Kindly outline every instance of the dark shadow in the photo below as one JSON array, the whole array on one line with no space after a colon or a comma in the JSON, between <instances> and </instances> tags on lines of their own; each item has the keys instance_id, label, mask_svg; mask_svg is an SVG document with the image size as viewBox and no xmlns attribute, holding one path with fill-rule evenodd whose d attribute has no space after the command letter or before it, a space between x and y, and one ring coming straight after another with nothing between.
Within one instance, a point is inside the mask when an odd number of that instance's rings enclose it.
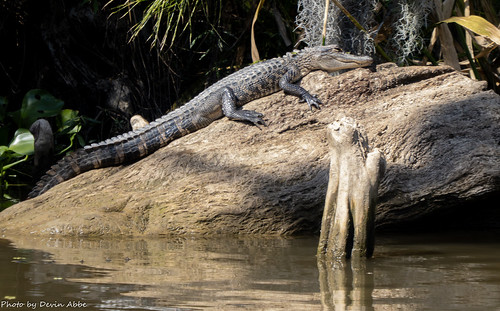
<instances>
[{"instance_id":1,"label":"dark shadow","mask_svg":"<svg viewBox=\"0 0 500 311\"><path fill-rule=\"evenodd\" d=\"M304 174L293 178L280 179L272 174L260 174L247 165L227 165L222 161L214 160L217 156L198 153L191 153L175 150L170 150L159 155L158 160L159 162L175 159L174 167L179 167L179 171L187 171L191 174L202 176L208 172L216 173L219 181L230 180L236 185L245 185L244 190L250 196L248 200L258 200L266 203L266 208L255 210L244 210L242 215L233 214L237 217L245 217L245 223L254 217L254 221L266 221L276 223L285 222L292 225L288 228L280 228L280 234L318 234L320 229L325 197L328 181L328 167L317 166ZM296 162L297 167L305 166L309 163ZM250 176L256 182L249 183ZM225 214L220 217L230 217ZM228 152L224 149L221 153Z\"/></svg>"},{"instance_id":2,"label":"dark shadow","mask_svg":"<svg viewBox=\"0 0 500 311\"><path fill-rule=\"evenodd\" d=\"M388 162L387 173L380 186L378 209L385 209L384 215L377 215L377 228L382 230L405 229L409 226L418 231L432 230L433 226L454 228L457 220L466 228L482 222L494 227L500 227L500 221L492 221L491 214L498 214L496 204L500 198L500 174L498 161L494 161L494 155L500 153L500 131L496 130L498 126L498 119L494 112L498 107L492 104L494 93L480 93L467 96L464 100L450 102L424 110L419 120L405 138L414 143L401 147L394 151L393 157L397 157L400 163ZM382 142L378 142L379 148L383 148Z\"/></svg>"}]
</instances>

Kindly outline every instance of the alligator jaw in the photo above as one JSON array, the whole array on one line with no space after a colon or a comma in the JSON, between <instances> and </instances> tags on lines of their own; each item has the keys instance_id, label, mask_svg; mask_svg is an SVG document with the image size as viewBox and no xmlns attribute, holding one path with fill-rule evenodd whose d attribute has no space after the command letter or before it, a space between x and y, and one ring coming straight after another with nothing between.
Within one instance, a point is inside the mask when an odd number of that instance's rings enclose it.
<instances>
[{"instance_id":1,"label":"alligator jaw","mask_svg":"<svg viewBox=\"0 0 500 311\"><path fill-rule=\"evenodd\" d=\"M310 48L311 52L315 48L315 53L311 53L309 57L310 61L310 69L314 70L318 70L318 69L330 72L346 69L356 68L363 67L370 65L373 61L372 57L366 56L359 56L351 54L344 52L338 47L334 45L324 46L313 48Z\"/></svg>"},{"instance_id":2,"label":"alligator jaw","mask_svg":"<svg viewBox=\"0 0 500 311\"><path fill-rule=\"evenodd\" d=\"M373 61L372 57L366 56L358 56L350 54L344 53L334 53L329 57L325 57L321 69L331 72L340 70L345 69L364 67L370 65Z\"/></svg>"}]
</instances>

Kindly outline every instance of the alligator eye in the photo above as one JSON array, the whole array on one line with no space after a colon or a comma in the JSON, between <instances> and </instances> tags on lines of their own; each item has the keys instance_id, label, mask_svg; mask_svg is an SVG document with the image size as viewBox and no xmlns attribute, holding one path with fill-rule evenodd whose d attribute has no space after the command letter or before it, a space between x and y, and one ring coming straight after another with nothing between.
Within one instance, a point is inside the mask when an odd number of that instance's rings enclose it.
<instances>
[{"instance_id":1,"label":"alligator eye","mask_svg":"<svg viewBox=\"0 0 500 311\"><path fill-rule=\"evenodd\" d=\"M334 47L334 51L337 52L343 52L343 50L342 49L338 47Z\"/></svg>"}]
</instances>

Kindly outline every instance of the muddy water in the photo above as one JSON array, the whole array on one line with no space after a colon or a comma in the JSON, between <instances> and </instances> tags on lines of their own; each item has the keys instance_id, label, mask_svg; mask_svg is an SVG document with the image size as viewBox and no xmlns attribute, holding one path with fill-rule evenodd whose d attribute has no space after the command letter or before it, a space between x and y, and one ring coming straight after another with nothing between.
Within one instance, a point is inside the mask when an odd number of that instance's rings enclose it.
<instances>
[{"instance_id":1,"label":"muddy water","mask_svg":"<svg viewBox=\"0 0 500 311\"><path fill-rule=\"evenodd\" d=\"M478 232L423 235L378 236L375 257L369 261L329 263L317 262L316 257L317 238L210 238L175 239L167 238L143 239L75 239L20 237L5 237L0 240L0 310L500 310L500 237L498 232Z\"/></svg>"}]
</instances>

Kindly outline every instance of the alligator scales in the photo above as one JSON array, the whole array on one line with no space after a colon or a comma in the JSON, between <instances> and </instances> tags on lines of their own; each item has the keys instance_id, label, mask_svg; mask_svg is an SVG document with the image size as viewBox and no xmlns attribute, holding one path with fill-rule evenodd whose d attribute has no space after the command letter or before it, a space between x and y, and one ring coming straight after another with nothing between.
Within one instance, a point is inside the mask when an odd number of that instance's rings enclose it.
<instances>
[{"instance_id":1,"label":"alligator scales","mask_svg":"<svg viewBox=\"0 0 500 311\"><path fill-rule=\"evenodd\" d=\"M282 57L260 62L244 68L226 77L209 87L183 106L159 118L145 127L111 138L99 143L90 145L76 151L65 157L51 167L36 185L29 195L30 198L36 197L54 186L75 176L89 170L133 162L150 154L174 140L205 127L221 117L226 116L230 119L265 125L262 114L251 110L244 110L240 107L251 101L268 95L283 89L288 94L295 95L306 101L310 108L319 108L320 101L305 90L294 83L312 71L317 70L322 70L330 72L346 69L367 66L373 61L369 56L357 56L345 53L335 46L324 46L308 48L290 53Z\"/></svg>"}]
</instances>

